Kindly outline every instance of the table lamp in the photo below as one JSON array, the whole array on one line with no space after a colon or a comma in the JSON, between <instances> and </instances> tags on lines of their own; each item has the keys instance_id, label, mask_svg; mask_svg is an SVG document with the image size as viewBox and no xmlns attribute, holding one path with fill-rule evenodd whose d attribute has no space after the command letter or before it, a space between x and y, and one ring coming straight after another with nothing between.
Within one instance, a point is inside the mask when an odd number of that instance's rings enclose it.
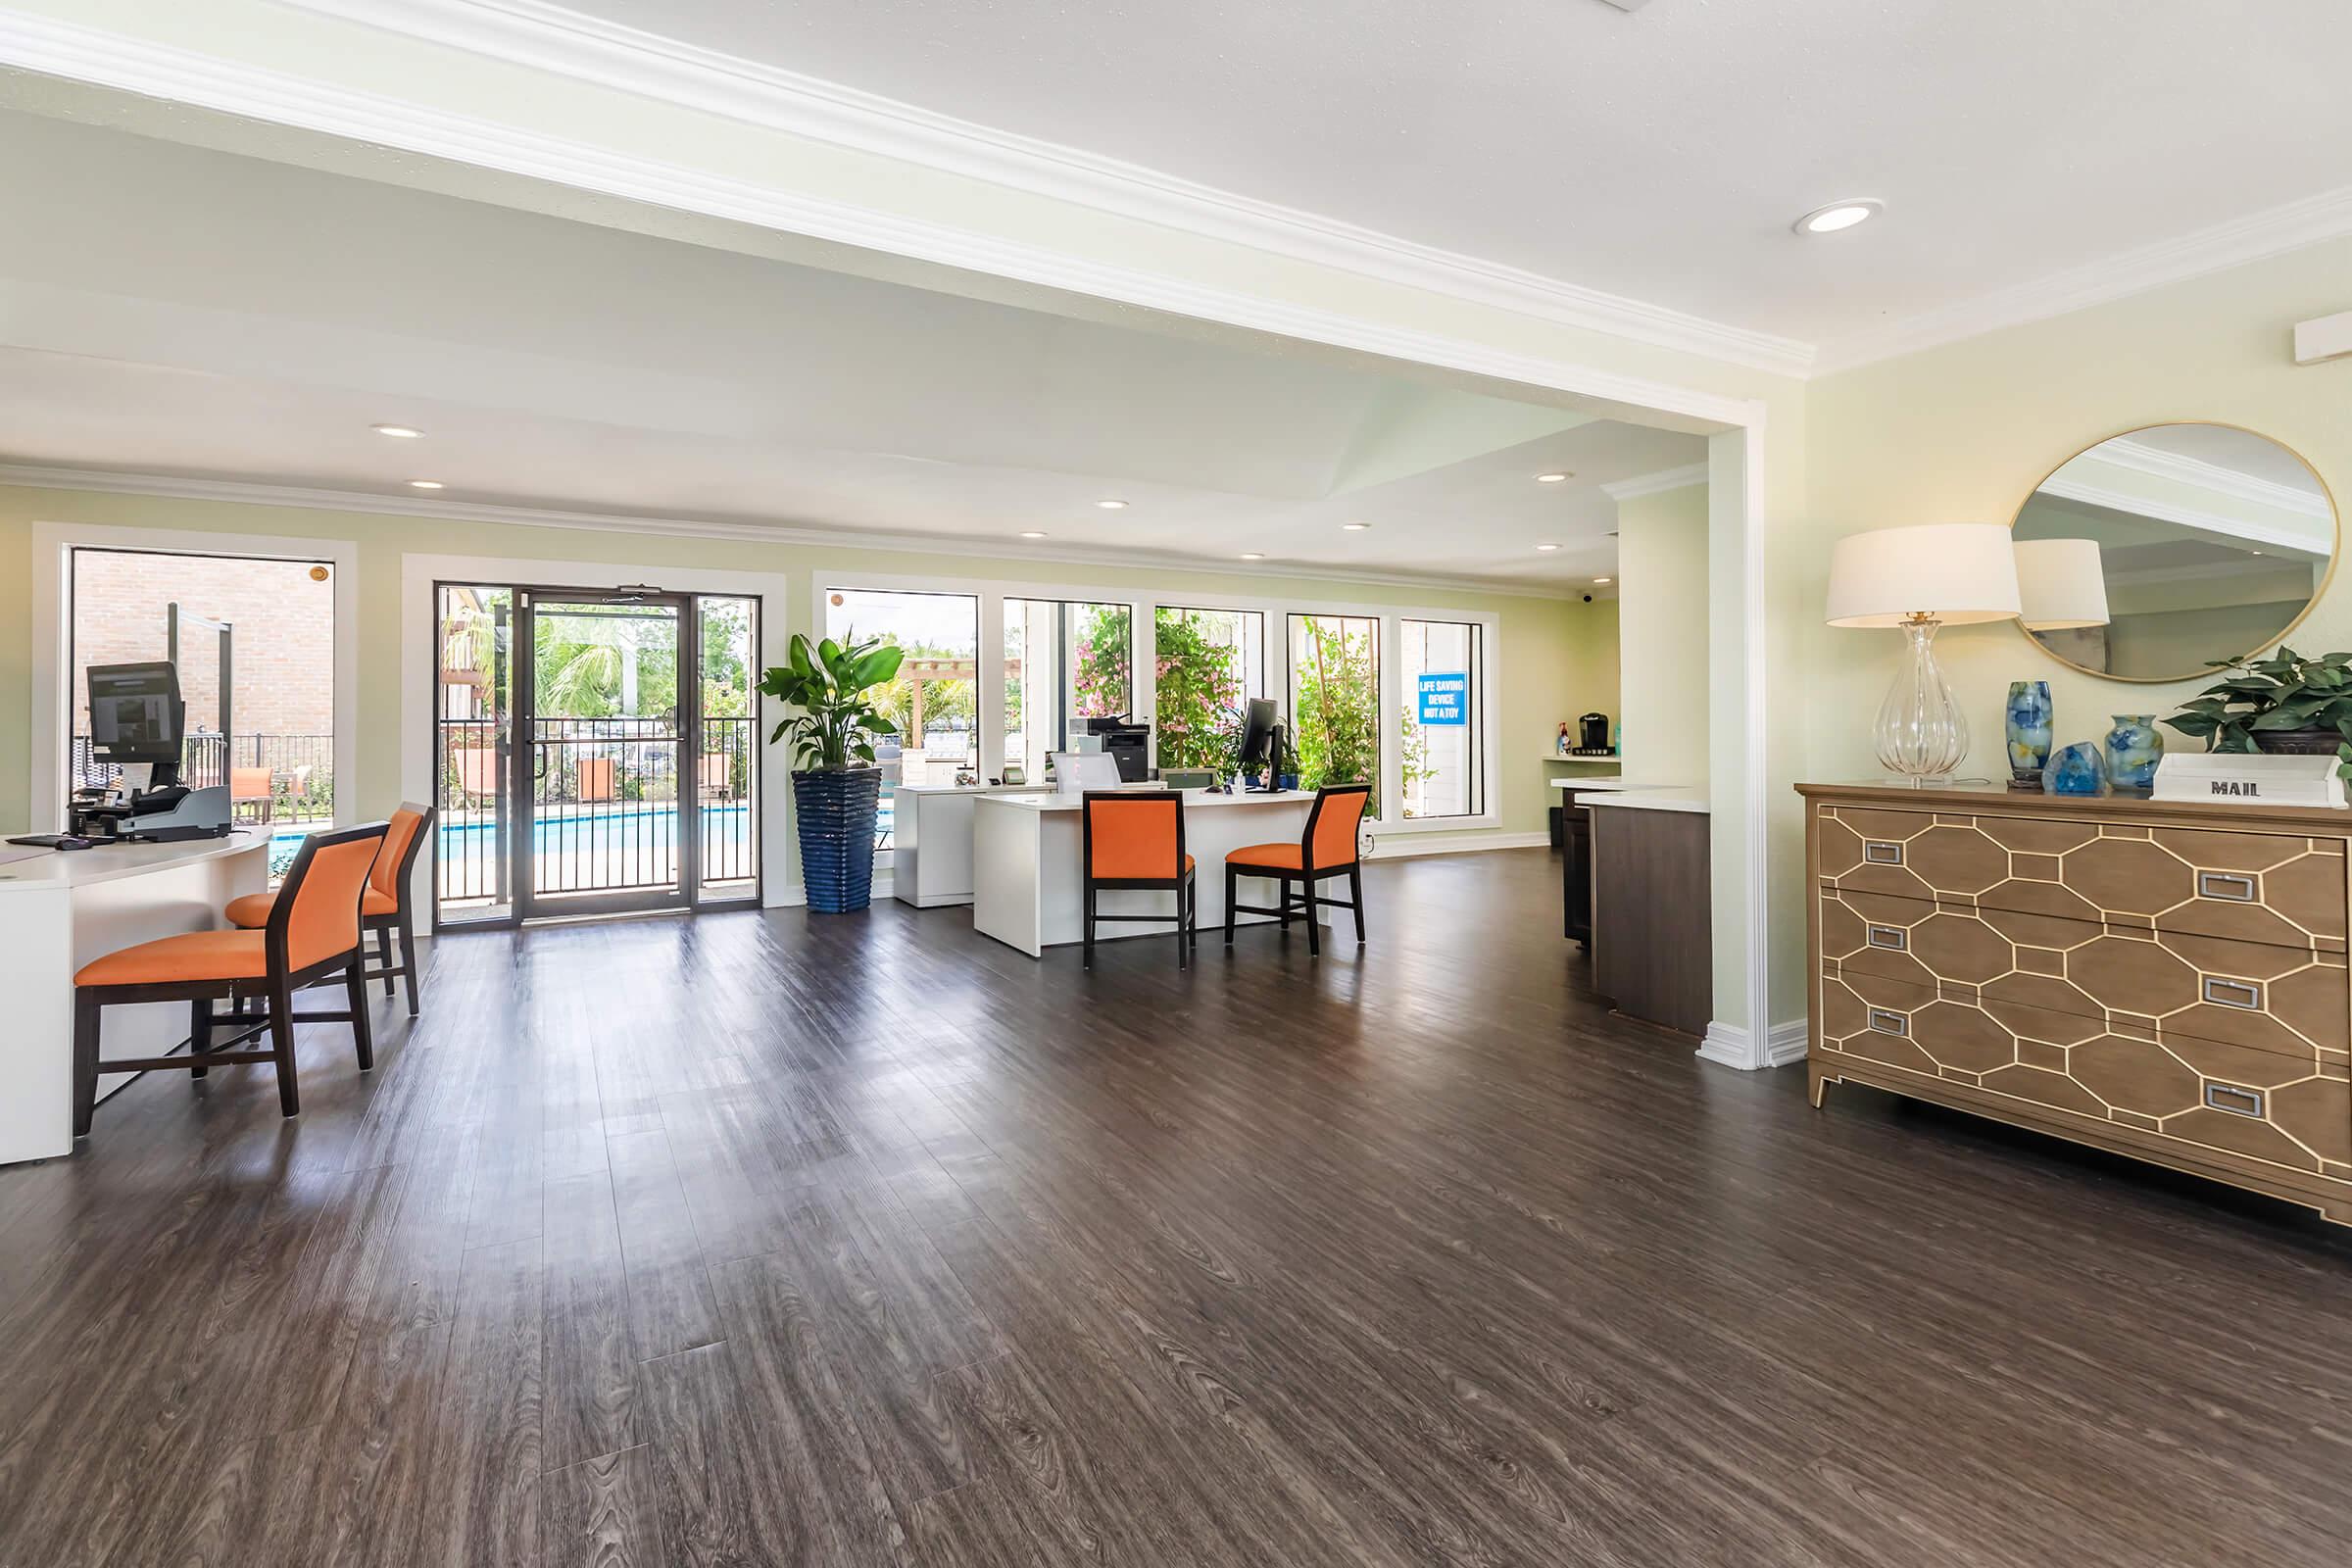
<instances>
[{"instance_id":1,"label":"table lamp","mask_svg":"<svg viewBox=\"0 0 2352 1568\"><path fill-rule=\"evenodd\" d=\"M1831 626L1901 628L1908 639L1909 657L1880 708L1874 732L1879 761L1890 771L1919 780L1946 778L1966 756L1970 738L1965 717L1933 655L1933 639L1940 625L1977 623L2018 617L2022 610L2017 561L2009 528L2001 524L1954 523L1874 530L1837 540L1831 557L1827 621Z\"/></svg>"},{"instance_id":2,"label":"table lamp","mask_svg":"<svg viewBox=\"0 0 2352 1568\"><path fill-rule=\"evenodd\" d=\"M2059 630L2104 625L2110 620L2099 544L2089 539L2017 540L2014 549L2022 611L2020 618L2028 631Z\"/></svg>"}]
</instances>

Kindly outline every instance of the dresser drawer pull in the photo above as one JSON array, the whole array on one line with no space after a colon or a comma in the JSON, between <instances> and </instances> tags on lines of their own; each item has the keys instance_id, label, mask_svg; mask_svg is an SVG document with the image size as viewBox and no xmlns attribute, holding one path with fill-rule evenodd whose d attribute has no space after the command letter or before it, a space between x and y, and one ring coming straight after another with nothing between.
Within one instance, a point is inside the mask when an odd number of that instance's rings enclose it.
<instances>
[{"instance_id":1,"label":"dresser drawer pull","mask_svg":"<svg viewBox=\"0 0 2352 1568\"><path fill-rule=\"evenodd\" d=\"M2207 1080L2202 1091L2205 1106L2228 1113L2257 1119L2265 1117L2266 1098L2264 1091Z\"/></svg>"},{"instance_id":2,"label":"dresser drawer pull","mask_svg":"<svg viewBox=\"0 0 2352 1568\"><path fill-rule=\"evenodd\" d=\"M1902 845L1898 842L1888 841L1866 841L1863 849L1864 862L1875 864L1899 865L1904 863Z\"/></svg>"},{"instance_id":3,"label":"dresser drawer pull","mask_svg":"<svg viewBox=\"0 0 2352 1568\"><path fill-rule=\"evenodd\" d=\"M2202 998L2207 1003L2250 1010L2260 1010L2262 1006L2262 988L2257 983L2208 976L2202 980Z\"/></svg>"},{"instance_id":4,"label":"dresser drawer pull","mask_svg":"<svg viewBox=\"0 0 2352 1568\"><path fill-rule=\"evenodd\" d=\"M1873 948L1900 952L1907 952L1907 932L1905 928L1871 924L1867 929L1867 944Z\"/></svg>"},{"instance_id":5,"label":"dresser drawer pull","mask_svg":"<svg viewBox=\"0 0 2352 1568\"><path fill-rule=\"evenodd\" d=\"M2255 879L2249 875L2205 871L2198 874L2198 895L2205 898L2246 903L2255 902L2257 887Z\"/></svg>"},{"instance_id":6,"label":"dresser drawer pull","mask_svg":"<svg viewBox=\"0 0 2352 1568\"><path fill-rule=\"evenodd\" d=\"M1870 1031L1908 1038L1908 1014L1881 1007L1870 1007L1867 1012L1867 1024Z\"/></svg>"}]
</instances>

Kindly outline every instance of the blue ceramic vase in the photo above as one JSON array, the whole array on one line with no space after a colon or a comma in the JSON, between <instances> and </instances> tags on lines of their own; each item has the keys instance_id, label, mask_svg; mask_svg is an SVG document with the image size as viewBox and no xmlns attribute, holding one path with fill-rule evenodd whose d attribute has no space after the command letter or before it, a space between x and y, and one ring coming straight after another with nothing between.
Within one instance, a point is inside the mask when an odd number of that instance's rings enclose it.
<instances>
[{"instance_id":1,"label":"blue ceramic vase","mask_svg":"<svg viewBox=\"0 0 2352 1568\"><path fill-rule=\"evenodd\" d=\"M2152 793L2156 769L2165 746L2152 714L2113 715L2114 726L2104 739L2105 759L2109 778L2116 791L2141 796Z\"/></svg>"},{"instance_id":2,"label":"blue ceramic vase","mask_svg":"<svg viewBox=\"0 0 2352 1568\"><path fill-rule=\"evenodd\" d=\"M2054 707L2048 681L2042 680L2011 682L2005 709L2006 737L2013 783L2020 787L2039 789L2050 756L2053 740Z\"/></svg>"},{"instance_id":3,"label":"blue ceramic vase","mask_svg":"<svg viewBox=\"0 0 2352 1568\"><path fill-rule=\"evenodd\" d=\"M2044 775L2044 786L2050 794L2094 797L2109 794L2109 787L2099 746L2088 741L2070 745L2056 752Z\"/></svg>"}]
</instances>

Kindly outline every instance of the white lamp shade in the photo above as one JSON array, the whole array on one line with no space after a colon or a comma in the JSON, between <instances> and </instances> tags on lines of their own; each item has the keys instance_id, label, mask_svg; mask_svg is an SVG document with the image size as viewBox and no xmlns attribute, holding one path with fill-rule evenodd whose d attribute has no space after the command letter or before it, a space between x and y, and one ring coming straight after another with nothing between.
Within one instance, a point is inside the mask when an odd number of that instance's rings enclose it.
<instances>
[{"instance_id":1,"label":"white lamp shade","mask_svg":"<svg viewBox=\"0 0 2352 1568\"><path fill-rule=\"evenodd\" d=\"M2022 608L2021 619L2028 630L2054 630L2106 624L2110 618L2101 557L2096 541L2085 539L2018 540L2014 546Z\"/></svg>"},{"instance_id":2,"label":"white lamp shade","mask_svg":"<svg viewBox=\"0 0 2352 1568\"><path fill-rule=\"evenodd\" d=\"M1920 614L1950 625L2015 618L2021 611L2018 568L2009 528L2002 524L1951 523L1868 531L1837 540L1832 552L1827 619L1831 625L1846 627L1892 627Z\"/></svg>"}]
</instances>

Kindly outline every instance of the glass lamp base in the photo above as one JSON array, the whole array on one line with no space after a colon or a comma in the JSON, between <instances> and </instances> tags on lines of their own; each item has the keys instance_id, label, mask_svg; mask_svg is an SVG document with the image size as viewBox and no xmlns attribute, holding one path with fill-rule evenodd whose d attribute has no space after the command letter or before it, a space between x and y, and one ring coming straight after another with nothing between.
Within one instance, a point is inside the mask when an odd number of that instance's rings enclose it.
<instances>
[{"instance_id":1,"label":"glass lamp base","mask_svg":"<svg viewBox=\"0 0 2352 1568\"><path fill-rule=\"evenodd\" d=\"M1935 659L1932 644L1940 622L1922 616L1901 625L1908 641L1908 657L1879 710L1874 732L1878 760L1889 772L1906 779L1947 784L1967 753L1970 740L1966 719Z\"/></svg>"}]
</instances>

